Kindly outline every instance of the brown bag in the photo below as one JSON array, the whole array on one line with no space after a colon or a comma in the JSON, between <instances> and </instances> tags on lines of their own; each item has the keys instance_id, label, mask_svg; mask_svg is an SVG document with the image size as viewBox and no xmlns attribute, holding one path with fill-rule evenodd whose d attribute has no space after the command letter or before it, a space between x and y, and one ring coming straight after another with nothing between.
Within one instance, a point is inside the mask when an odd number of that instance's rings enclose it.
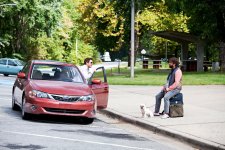
<instances>
[{"instance_id":1,"label":"brown bag","mask_svg":"<svg viewBox=\"0 0 225 150\"><path fill-rule=\"evenodd\" d=\"M173 104L171 105L170 106L170 110L169 108L170 112L169 110L169 116L173 118L174 117L183 117L183 104Z\"/></svg>"}]
</instances>

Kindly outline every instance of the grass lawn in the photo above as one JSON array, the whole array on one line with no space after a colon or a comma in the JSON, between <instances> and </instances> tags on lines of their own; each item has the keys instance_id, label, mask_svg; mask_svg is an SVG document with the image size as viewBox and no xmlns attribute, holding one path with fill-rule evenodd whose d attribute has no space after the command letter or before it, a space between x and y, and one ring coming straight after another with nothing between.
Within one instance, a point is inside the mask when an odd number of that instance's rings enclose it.
<instances>
[{"instance_id":1,"label":"grass lawn","mask_svg":"<svg viewBox=\"0 0 225 150\"><path fill-rule=\"evenodd\" d=\"M107 78L110 85L161 85L165 84L167 76L170 71L169 69L162 69L158 70L148 69L135 69L135 78L133 79L130 78L130 70L126 68L122 68L119 75L118 70L118 69L114 68L116 69L107 70ZM200 73L194 72L183 72L183 79L182 81L183 85L225 85L225 73L216 72L212 72L208 71L210 72L204 72Z\"/></svg>"}]
</instances>

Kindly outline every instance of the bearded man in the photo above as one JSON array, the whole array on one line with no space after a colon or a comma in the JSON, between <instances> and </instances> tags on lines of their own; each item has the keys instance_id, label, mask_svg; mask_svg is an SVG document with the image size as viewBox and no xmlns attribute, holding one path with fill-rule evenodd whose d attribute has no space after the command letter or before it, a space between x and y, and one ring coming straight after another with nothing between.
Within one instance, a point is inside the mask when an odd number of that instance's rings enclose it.
<instances>
[{"instance_id":1,"label":"bearded man","mask_svg":"<svg viewBox=\"0 0 225 150\"><path fill-rule=\"evenodd\" d=\"M177 58L173 57L169 59L169 67L171 68L171 72L169 74L167 78L167 82L163 87L161 91L157 94L155 98L156 98L156 102L155 107L154 116L160 116L160 112L159 114L161 103L161 99L164 98L164 113L162 117L160 118L165 119L169 118L169 110L170 102L169 100L180 92L182 88L182 72L179 67L179 62Z\"/></svg>"}]
</instances>

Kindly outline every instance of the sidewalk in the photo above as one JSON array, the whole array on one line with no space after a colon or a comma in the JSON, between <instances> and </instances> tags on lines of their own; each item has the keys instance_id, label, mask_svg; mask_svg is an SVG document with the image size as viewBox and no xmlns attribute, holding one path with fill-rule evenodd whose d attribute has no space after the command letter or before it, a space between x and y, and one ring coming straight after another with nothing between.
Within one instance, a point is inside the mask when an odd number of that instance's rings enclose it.
<instances>
[{"instance_id":1,"label":"sidewalk","mask_svg":"<svg viewBox=\"0 0 225 150\"><path fill-rule=\"evenodd\" d=\"M115 86L111 85L110 90L108 108L101 111L101 112L116 118L121 119L130 123L135 124L158 133L164 134L170 136L180 140L191 144L201 149L225 149L225 86L183 86L182 92L184 96L184 117L179 118L175 118L161 119L160 117L148 118L141 118L141 113L139 107L141 103L145 103L147 107L151 107L152 112L154 110L155 98L154 96L158 93L161 87L157 86ZM161 111L164 104L162 99Z\"/></svg>"}]
</instances>

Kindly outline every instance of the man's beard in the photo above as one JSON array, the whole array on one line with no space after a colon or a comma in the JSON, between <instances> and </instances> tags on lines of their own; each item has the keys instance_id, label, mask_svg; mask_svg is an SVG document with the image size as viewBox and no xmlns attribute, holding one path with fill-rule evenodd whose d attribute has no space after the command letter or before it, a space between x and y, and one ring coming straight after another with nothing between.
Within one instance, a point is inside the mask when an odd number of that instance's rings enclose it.
<instances>
[{"instance_id":1,"label":"man's beard","mask_svg":"<svg viewBox=\"0 0 225 150\"><path fill-rule=\"evenodd\" d=\"M169 69L170 67L172 70L173 66L174 65L169 65Z\"/></svg>"}]
</instances>

